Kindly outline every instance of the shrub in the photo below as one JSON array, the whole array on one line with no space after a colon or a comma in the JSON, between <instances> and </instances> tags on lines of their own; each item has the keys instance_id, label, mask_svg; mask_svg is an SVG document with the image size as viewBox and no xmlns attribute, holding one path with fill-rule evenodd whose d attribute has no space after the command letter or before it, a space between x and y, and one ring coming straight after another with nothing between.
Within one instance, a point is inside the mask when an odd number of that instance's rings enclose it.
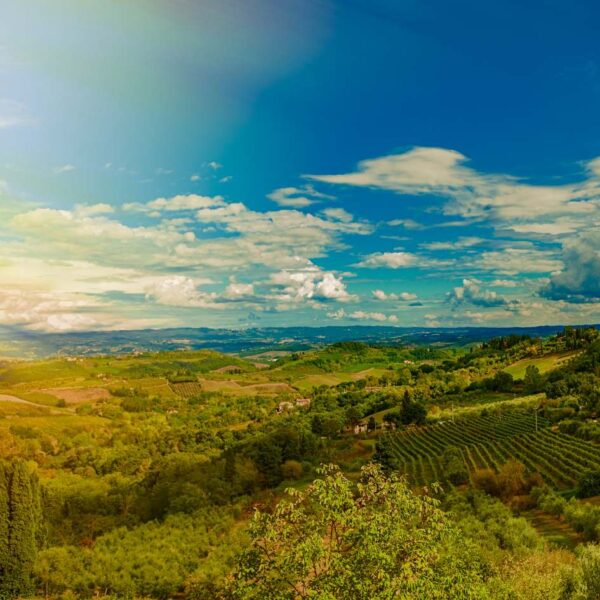
<instances>
[{"instance_id":1,"label":"shrub","mask_svg":"<svg viewBox=\"0 0 600 600\"><path fill-rule=\"evenodd\" d=\"M577 487L576 495L580 498L585 498L593 496L600 495L600 471L588 471L580 477Z\"/></svg>"}]
</instances>

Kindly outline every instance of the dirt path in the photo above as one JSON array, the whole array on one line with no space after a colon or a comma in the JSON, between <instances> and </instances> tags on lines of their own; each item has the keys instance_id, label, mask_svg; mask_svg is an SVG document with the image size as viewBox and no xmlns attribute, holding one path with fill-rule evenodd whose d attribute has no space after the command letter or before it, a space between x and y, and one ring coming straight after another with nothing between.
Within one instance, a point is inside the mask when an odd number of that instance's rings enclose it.
<instances>
[{"instance_id":1,"label":"dirt path","mask_svg":"<svg viewBox=\"0 0 600 600\"><path fill-rule=\"evenodd\" d=\"M48 410L52 414L65 414L56 408L22 399L12 395L0 394L0 402L8 402L20 404L29 406L37 408L42 408Z\"/></svg>"}]
</instances>

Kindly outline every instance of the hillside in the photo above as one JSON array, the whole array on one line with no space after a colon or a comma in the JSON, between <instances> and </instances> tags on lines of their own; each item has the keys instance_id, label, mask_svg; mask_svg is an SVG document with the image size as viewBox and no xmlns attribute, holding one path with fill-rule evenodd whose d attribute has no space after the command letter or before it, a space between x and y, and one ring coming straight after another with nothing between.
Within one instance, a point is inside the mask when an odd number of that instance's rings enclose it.
<instances>
[{"instance_id":1,"label":"hillside","mask_svg":"<svg viewBox=\"0 0 600 600\"><path fill-rule=\"evenodd\" d=\"M284 489L310 490L322 463L337 463L350 485L364 476L373 460L389 475L404 478L407 493L419 498L441 485L436 497L451 514L487 566L480 585L497 585L488 573L498 574L510 555L516 578L532 551L554 553L596 540L596 529L585 528L577 510L585 510L587 522L600 523L600 508L564 499L578 493L589 472L600 474L600 431L594 420L600 403L591 392L598 389L598 342L595 330L569 330L545 339L516 335L495 338L475 347L372 344L353 341L270 357L231 355L204 349L116 356L66 357L38 361L6 360L0 365L0 446L3 458L26 461L41 483L44 535L31 571L37 590L45 589L51 598L71 593L83 598L107 592L117 597L184 598L222 598L227 574L234 570L254 534L248 520L257 506L269 514L285 496ZM472 531L492 525L499 537L482 542ZM508 545L502 539L510 531L525 537ZM577 559L560 558L567 566Z\"/></svg>"}]
</instances>

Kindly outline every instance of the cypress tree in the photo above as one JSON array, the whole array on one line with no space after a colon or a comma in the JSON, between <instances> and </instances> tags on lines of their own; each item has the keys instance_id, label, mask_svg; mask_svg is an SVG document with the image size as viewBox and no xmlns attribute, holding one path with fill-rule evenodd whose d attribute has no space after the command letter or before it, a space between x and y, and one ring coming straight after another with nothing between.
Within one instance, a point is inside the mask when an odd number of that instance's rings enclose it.
<instances>
[{"instance_id":1,"label":"cypress tree","mask_svg":"<svg viewBox=\"0 0 600 600\"><path fill-rule=\"evenodd\" d=\"M9 505L9 479L10 475L4 462L0 461L0 598L5 595L3 591L5 581L9 575L8 570L10 566L9 533L9 522L10 518Z\"/></svg>"},{"instance_id":2,"label":"cypress tree","mask_svg":"<svg viewBox=\"0 0 600 600\"><path fill-rule=\"evenodd\" d=\"M40 534L41 510L39 484L37 476L24 461L16 460L11 463L0 463L0 598L14 598L30 592L32 587L31 573L36 554Z\"/></svg>"}]
</instances>

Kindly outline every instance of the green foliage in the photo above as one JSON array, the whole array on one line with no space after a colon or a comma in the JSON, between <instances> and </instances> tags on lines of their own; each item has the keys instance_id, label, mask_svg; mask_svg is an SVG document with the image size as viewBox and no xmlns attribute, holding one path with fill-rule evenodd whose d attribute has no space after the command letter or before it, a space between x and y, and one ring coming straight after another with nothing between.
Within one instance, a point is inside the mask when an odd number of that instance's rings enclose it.
<instances>
[{"instance_id":1,"label":"green foliage","mask_svg":"<svg viewBox=\"0 0 600 600\"><path fill-rule=\"evenodd\" d=\"M578 482L576 495L580 498L585 498L600 495L600 471L588 471L581 476Z\"/></svg>"},{"instance_id":2,"label":"green foliage","mask_svg":"<svg viewBox=\"0 0 600 600\"><path fill-rule=\"evenodd\" d=\"M374 465L362 469L360 481L356 488L334 466L323 469L324 479L316 480L303 492L290 490L288 499L281 502L272 514L257 513L250 526L251 546L242 555L235 573L231 592L234 598L272 600L315 597L322 598L351 598L368 600L396 597L431 599L485 598L482 573L470 549L433 498L414 495L402 480L393 477L387 478Z\"/></svg>"},{"instance_id":3,"label":"green foliage","mask_svg":"<svg viewBox=\"0 0 600 600\"><path fill-rule=\"evenodd\" d=\"M446 449L442 457L443 471L448 481L454 485L460 485L468 482L469 474L464 462L460 449L455 447L451 447Z\"/></svg>"},{"instance_id":4,"label":"green foliage","mask_svg":"<svg viewBox=\"0 0 600 600\"><path fill-rule=\"evenodd\" d=\"M37 475L24 461L16 460L11 463L0 461L0 597L8 599L30 592L32 587L31 573L42 533L42 518L39 485Z\"/></svg>"},{"instance_id":5,"label":"green foliage","mask_svg":"<svg viewBox=\"0 0 600 600\"><path fill-rule=\"evenodd\" d=\"M41 551L36 566L36 574L44 589L53 594L58 594L66 590L72 590L81 598L92 597L99 593L112 594L118 598L149 597L163 599L170 598L182 590L189 576L199 569L214 568L208 554L216 544L222 544L232 552L237 548L240 541L232 532L232 519L228 511L213 510L187 515L171 515L163 522L150 522L131 530L120 528L98 538L92 548L84 549L71 546L54 547ZM215 575L214 584L219 581ZM226 562L222 567L229 568Z\"/></svg>"}]
</instances>

